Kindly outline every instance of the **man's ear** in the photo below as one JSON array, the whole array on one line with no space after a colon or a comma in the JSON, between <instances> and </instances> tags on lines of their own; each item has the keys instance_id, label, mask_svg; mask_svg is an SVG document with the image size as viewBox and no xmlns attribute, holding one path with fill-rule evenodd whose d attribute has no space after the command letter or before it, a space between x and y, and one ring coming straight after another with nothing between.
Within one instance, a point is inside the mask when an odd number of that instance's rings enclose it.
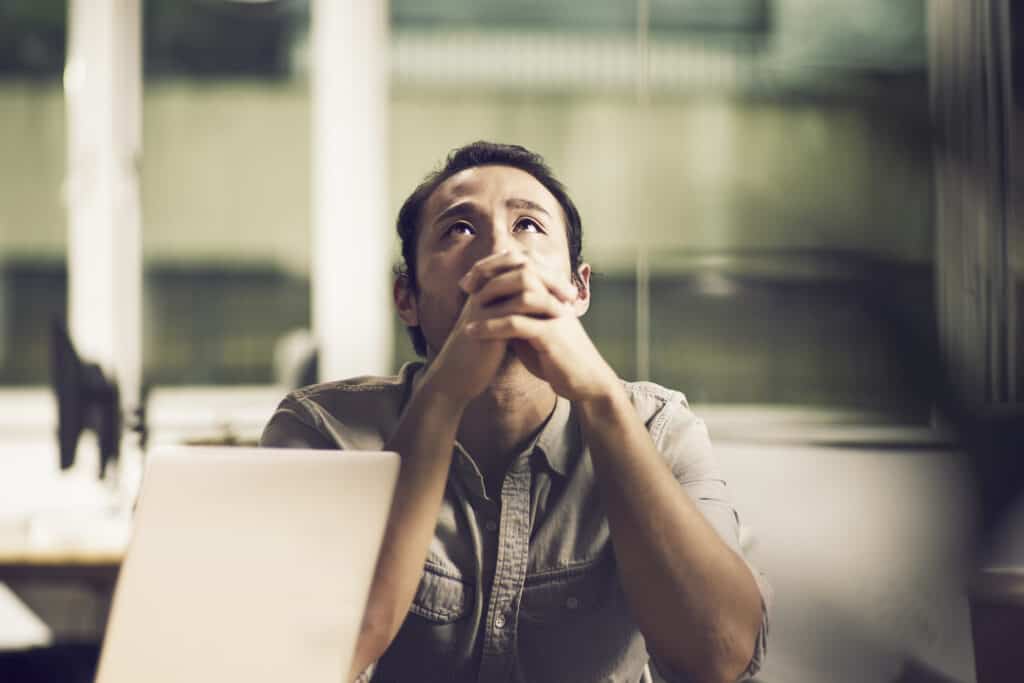
<instances>
[{"instance_id":1,"label":"man's ear","mask_svg":"<svg viewBox=\"0 0 1024 683\"><path fill-rule=\"evenodd\" d=\"M397 311L400 318L407 327L416 327L419 325L418 318L418 310L416 296L410 285L409 276L404 273L396 277L393 287L393 296Z\"/></svg>"},{"instance_id":2,"label":"man's ear","mask_svg":"<svg viewBox=\"0 0 1024 683\"><path fill-rule=\"evenodd\" d=\"M589 264L583 263L577 270L576 277L574 281L578 294L576 301L573 302L573 309L577 317L583 316L589 309L590 301L590 286L591 268Z\"/></svg>"}]
</instances>

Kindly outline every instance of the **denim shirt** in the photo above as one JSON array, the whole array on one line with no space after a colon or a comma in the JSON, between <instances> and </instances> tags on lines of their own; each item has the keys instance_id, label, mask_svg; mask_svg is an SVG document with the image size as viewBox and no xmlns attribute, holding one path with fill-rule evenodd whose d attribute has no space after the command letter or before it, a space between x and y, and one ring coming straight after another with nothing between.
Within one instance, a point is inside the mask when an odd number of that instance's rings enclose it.
<instances>
[{"instance_id":1,"label":"denim shirt","mask_svg":"<svg viewBox=\"0 0 1024 683\"><path fill-rule=\"evenodd\" d=\"M649 680L649 657L643 637L630 614L616 566L608 524L576 411L570 402L561 398L534 441L514 459L503 480L499 499L488 497L482 474L471 457L456 443L443 502L420 582L407 617L393 643L374 667L372 681L523 681L536 682ZM311 386L288 394L271 419L260 440L263 446L381 450L394 430L422 363L409 363L393 378L366 377ZM647 382L625 383L627 393L677 480L728 546L741 555L738 537L738 518L712 454L706 427L689 409L683 394ZM763 576L751 568L762 594L762 626L745 677L758 671L765 654L770 590ZM673 681L665 666L659 673Z\"/></svg>"}]
</instances>

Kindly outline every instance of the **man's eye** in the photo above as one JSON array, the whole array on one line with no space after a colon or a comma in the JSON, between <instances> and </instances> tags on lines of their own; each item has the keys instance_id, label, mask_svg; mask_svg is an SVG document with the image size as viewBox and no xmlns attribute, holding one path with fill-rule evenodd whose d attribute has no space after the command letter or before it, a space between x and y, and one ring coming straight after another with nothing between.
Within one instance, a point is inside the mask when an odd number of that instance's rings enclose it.
<instances>
[{"instance_id":1,"label":"man's eye","mask_svg":"<svg viewBox=\"0 0 1024 683\"><path fill-rule=\"evenodd\" d=\"M543 229L535 220L528 218L523 218L515 224L515 232L529 232L544 233Z\"/></svg>"},{"instance_id":2,"label":"man's eye","mask_svg":"<svg viewBox=\"0 0 1024 683\"><path fill-rule=\"evenodd\" d=\"M457 221L449 226L445 231L445 235L466 234L473 234L473 229L472 225L465 221Z\"/></svg>"}]
</instances>

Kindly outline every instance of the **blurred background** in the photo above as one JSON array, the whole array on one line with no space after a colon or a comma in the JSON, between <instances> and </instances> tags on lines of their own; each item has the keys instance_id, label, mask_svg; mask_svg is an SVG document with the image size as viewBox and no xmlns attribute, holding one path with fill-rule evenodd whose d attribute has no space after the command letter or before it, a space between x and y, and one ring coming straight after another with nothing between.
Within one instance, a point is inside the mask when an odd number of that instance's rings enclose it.
<instances>
[{"instance_id":1,"label":"blurred background","mask_svg":"<svg viewBox=\"0 0 1024 683\"><path fill-rule=\"evenodd\" d=\"M252 442L285 390L309 372L310 350L320 346L320 377L394 371L415 354L383 291L400 254L393 221L403 199L454 147L479 139L519 143L545 156L583 214L585 259L594 266L593 302L583 324L623 378L648 379L683 391L707 422L738 502L750 553L777 586L779 608L764 681L974 681L975 655L965 587L977 559L977 528L1006 540L1003 565L1024 564L1023 523L1003 523L1020 489L1018 425L1024 384L1024 211L1020 180L1024 57L1021 4L1006 0L403 0L333 3L323 0L0 0L0 453L34 472L35 490L13 475L2 518L19 520L56 474L49 343L51 319L71 319L72 336L118 372L127 404L147 407L152 440ZM103 140L128 140L109 196L138 247L124 279L107 283L102 260L118 250L75 227L95 151L76 119L75 93L91 76L72 59L100 6L109 38L137 57L138 79L114 72L111 100L130 113ZM34 582L30 563L10 584L43 622L8 613L8 643L96 643L110 597L101 590L71 592ZM117 316L119 288L137 298L137 315ZM91 310L107 325L90 340ZM362 290L361 261L372 269L371 286Z\"/></svg>"},{"instance_id":2,"label":"blurred background","mask_svg":"<svg viewBox=\"0 0 1024 683\"><path fill-rule=\"evenodd\" d=\"M899 361L887 347L880 306L898 306L929 341L935 325L933 174L928 108L924 2L845 3L784 0L648 2L641 32L636 2L393 1L390 5L387 112L387 224L373 227L390 232L397 208L416 183L454 147L476 139L515 141L543 154L570 189L584 217L584 255L596 268L595 302L585 322L600 347L623 377L644 377L682 388L693 400L895 408L926 419L929 406L910 391ZM152 385L272 383L275 345L295 328L310 328L311 200L310 8L308 3L148 0L144 5L143 151L138 169L142 213L144 380ZM63 84L68 11L62 0L5 1L0 38L0 275L0 384L22 386L47 382L47 320L66 311L65 115ZM402 326L395 324L392 369L413 356Z\"/></svg>"}]
</instances>

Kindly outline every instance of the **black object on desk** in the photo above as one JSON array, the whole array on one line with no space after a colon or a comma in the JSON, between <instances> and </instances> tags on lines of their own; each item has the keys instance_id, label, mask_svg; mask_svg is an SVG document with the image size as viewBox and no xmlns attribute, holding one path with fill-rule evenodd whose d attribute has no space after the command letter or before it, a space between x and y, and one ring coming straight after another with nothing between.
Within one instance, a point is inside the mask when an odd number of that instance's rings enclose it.
<instances>
[{"instance_id":1,"label":"black object on desk","mask_svg":"<svg viewBox=\"0 0 1024 683\"><path fill-rule=\"evenodd\" d=\"M58 435L61 469L68 469L73 465L78 442L82 432L87 429L96 432L99 441L100 459L98 476L102 477L108 462L117 460L122 429L119 394L116 382L107 379L97 364L83 361L76 351L69 334L61 322L53 320L51 331L51 378L58 405Z\"/></svg>"},{"instance_id":2,"label":"black object on desk","mask_svg":"<svg viewBox=\"0 0 1024 683\"><path fill-rule=\"evenodd\" d=\"M90 683L94 680L99 654L100 644L90 643L71 643L20 651L0 652L0 680L22 683Z\"/></svg>"}]
</instances>

